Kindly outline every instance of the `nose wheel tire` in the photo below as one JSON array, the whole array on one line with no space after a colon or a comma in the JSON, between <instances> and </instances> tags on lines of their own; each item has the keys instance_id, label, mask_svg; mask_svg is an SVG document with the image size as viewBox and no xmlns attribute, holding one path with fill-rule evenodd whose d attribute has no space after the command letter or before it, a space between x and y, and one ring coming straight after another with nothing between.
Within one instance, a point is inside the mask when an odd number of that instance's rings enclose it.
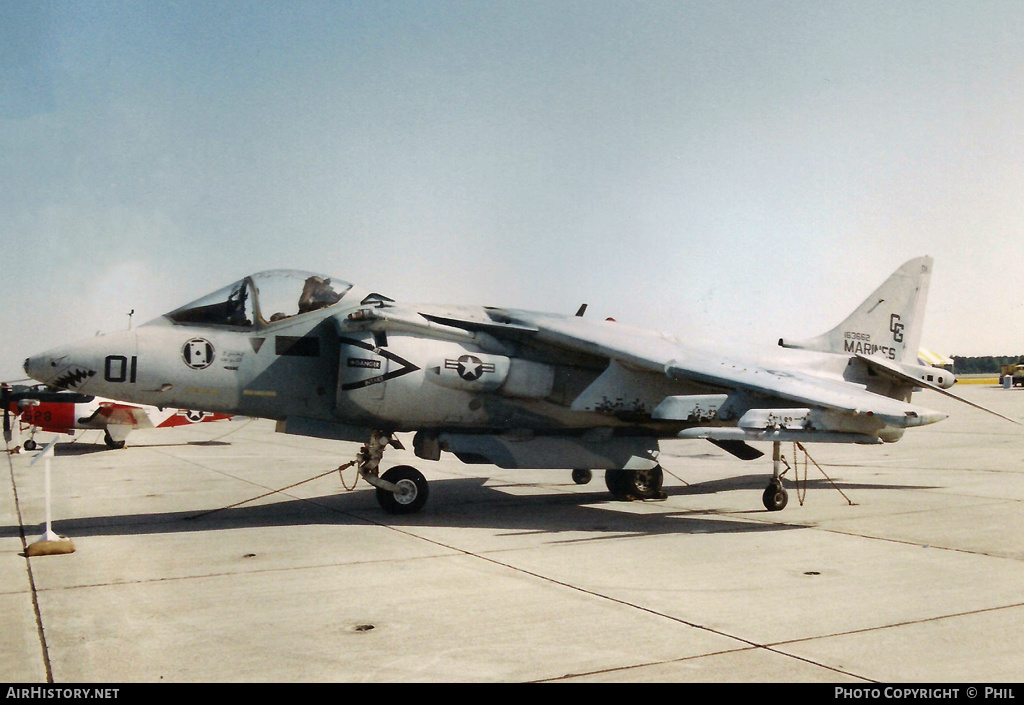
<instances>
[{"instance_id":1,"label":"nose wheel tire","mask_svg":"<svg viewBox=\"0 0 1024 705\"><path fill-rule=\"evenodd\" d=\"M424 506L428 497L428 484L424 476L417 470L410 466L396 466L382 474L381 479L397 486L398 490L393 492L380 488L376 488L376 498L381 507L387 512L393 514L409 514L417 512Z\"/></svg>"},{"instance_id":2,"label":"nose wheel tire","mask_svg":"<svg viewBox=\"0 0 1024 705\"><path fill-rule=\"evenodd\" d=\"M788 502L788 494L781 482L773 480L766 488L762 498L765 508L770 511L780 511L785 508Z\"/></svg>"}]
</instances>

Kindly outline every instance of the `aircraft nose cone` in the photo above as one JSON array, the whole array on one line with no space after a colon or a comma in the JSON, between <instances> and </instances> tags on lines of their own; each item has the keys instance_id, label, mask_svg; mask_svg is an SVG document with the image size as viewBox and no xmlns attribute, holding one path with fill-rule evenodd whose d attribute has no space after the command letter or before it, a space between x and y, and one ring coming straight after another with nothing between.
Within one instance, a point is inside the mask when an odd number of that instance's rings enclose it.
<instances>
[{"instance_id":1,"label":"aircraft nose cone","mask_svg":"<svg viewBox=\"0 0 1024 705\"><path fill-rule=\"evenodd\" d=\"M65 348L58 348L26 358L23 367L26 374L30 377L45 384L61 387L66 385L62 383L61 376L69 371L67 362L69 357Z\"/></svg>"},{"instance_id":2,"label":"aircraft nose cone","mask_svg":"<svg viewBox=\"0 0 1024 705\"><path fill-rule=\"evenodd\" d=\"M115 379L121 373L127 376L127 360L136 354L137 339L135 331L121 331L115 333L100 335L76 343L63 345L28 357L23 365L27 375L49 386L86 393L105 382L124 382L125 378Z\"/></svg>"},{"instance_id":3,"label":"aircraft nose cone","mask_svg":"<svg viewBox=\"0 0 1024 705\"><path fill-rule=\"evenodd\" d=\"M36 356L26 358L23 365L24 372L30 377L38 381L44 381L41 376L41 374L44 368L40 356Z\"/></svg>"}]
</instances>

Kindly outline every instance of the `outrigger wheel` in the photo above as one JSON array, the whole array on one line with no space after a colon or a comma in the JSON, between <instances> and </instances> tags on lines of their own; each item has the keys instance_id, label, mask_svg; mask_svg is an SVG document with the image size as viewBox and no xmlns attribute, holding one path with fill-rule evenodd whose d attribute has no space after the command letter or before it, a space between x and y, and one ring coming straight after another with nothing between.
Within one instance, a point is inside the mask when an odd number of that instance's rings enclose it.
<instances>
[{"instance_id":1,"label":"outrigger wheel","mask_svg":"<svg viewBox=\"0 0 1024 705\"><path fill-rule=\"evenodd\" d=\"M649 469L641 470L610 469L605 471L605 483L612 495L620 499L662 499L663 471L660 465L656 465Z\"/></svg>"},{"instance_id":2,"label":"outrigger wheel","mask_svg":"<svg viewBox=\"0 0 1024 705\"><path fill-rule=\"evenodd\" d=\"M780 441L773 441L773 476L765 490L762 497L763 504L768 511L781 511L788 504L788 494L783 485L781 478L785 471L783 465L788 469L788 465L784 460L781 453L781 445Z\"/></svg>"},{"instance_id":3,"label":"outrigger wheel","mask_svg":"<svg viewBox=\"0 0 1024 705\"><path fill-rule=\"evenodd\" d=\"M773 478L769 483L764 492L762 498L763 503L766 509L770 511L780 511L785 508L788 502L788 494L781 481Z\"/></svg>"},{"instance_id":4,"label":"outrigger wheel","mask_svg":"<svg viewBox=\"0 0 1024 705\"><path fill-rule=\"evenodd\" d=\"M396 466L386 471L380 479L393 484L399 488L394 492L378 487L376 489L376 498L381 507L390 514L410 514L419 511L427 501L429 488L426 478L417 470L410 466Z\"/></svg>"}]
</instances>

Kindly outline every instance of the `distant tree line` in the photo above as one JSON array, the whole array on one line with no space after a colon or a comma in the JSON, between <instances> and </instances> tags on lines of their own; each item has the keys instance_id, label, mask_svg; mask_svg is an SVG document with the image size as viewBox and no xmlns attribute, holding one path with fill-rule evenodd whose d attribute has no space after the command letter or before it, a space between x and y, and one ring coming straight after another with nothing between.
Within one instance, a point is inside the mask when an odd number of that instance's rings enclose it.
<instances>
[{"instance_id":1,"label":"distant tree line","mask_svg":"<svg viewBox=\"0 0 1024 705\"><path fill-rule=\"evenodd\" d=\"M1013 355L1009 356L988 356L968 357L952 356L954 363L953 373L958 374L998 374L1002 365L1013 364L1024 364L1024 355Z\"/></svg>"}]
</instances>

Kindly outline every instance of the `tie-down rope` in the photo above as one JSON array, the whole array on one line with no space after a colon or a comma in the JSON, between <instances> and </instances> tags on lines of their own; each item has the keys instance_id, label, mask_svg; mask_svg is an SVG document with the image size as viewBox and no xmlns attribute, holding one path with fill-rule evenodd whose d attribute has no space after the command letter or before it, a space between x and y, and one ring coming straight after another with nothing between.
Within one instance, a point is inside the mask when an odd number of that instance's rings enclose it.
<instances>
[{"instance_id":1,"label":"tie-down rope","mask_svg":"<svg viewBox=\"0 0 1024 705\"><path fill-rule=\"evenodd\" d=\"M794 482L796 487L799 504L803 506L807 488L807 476L808 472L807 465L808 460L814 465L829 482L847 501L850 506L856 506L829 476L824 470L809 454L804 446L800 443L794 441L794 448L793 452L794 464ZM804 455L802 487L799 469L799 462L797 458L797 450L802 451ZM791 467L782 455L780 459L786 466L788 470Z\"/></svg>"}]
</instances>

